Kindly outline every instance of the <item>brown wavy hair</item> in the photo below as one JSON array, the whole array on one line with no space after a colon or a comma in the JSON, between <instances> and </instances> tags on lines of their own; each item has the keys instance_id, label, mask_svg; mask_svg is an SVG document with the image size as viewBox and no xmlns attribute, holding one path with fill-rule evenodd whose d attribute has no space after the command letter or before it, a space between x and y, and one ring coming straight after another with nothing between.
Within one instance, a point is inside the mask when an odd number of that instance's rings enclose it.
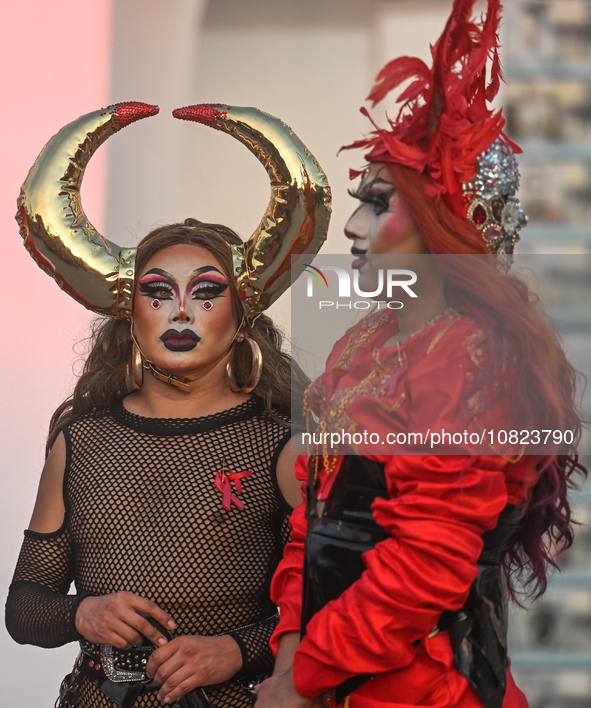
<instances>
[{"instance_id":1,"label":"brown wavy hair","mask_svg":"<svg viewBox=\"0 0 591 708\"><path fill-rule=\"evenodd\" d=\"M578 374L567 359L557 335L544 318L537 297L521 279L498 272L496 259L489 254L479 231L465 219L461 219L451 212L442 200L437 201L427 195L428 178L404 166L388 164L390 175L430 252L434 254L444 275L446 301L459 312L473 319L485 333L488 367L485 377L492 382L501 362L507 362L512 371L506 372L504 393L511 396L511 420L507 420L507 429L543 430L548 429L573 431L573 443L559 448L560 453L536 458L539 480L530 493L519 529L513 535L503 557L510 593L516 600L518 580L526 594L538 597L546 590L548 566L556 567L556 556L573 543L573 524L568 492L575 485L576 477L586 476L586 469L578 463L577 450L583 423L576 401ZM453 259L447 254L465 254Z\"/></svg>"},{"instance_id":2,"label":"brown wavy hair","mask_svg":"<svg viewBox=\"0 0 591 708\"><path fill-rule=\"evenodd\" d=\"M78 417L91 412L105 410L116 400L126 395L127 391L125 380L127 365L131 358L132 346L130 322L122 319L100 318L94 321L89 341L90 351L72 395L57 408L51 419L46 451L50 450L61 430ZM245 323L243 332L258 343L263 357L262 374L254 392L263 399L267 410L277 421L286 422L276 414L292 417L292 398L294 418L301 418L303 394L310 381L283 349L283 336L267 315L261 314L251 328ZM204 223L194 219L188 219L183 223L159 227L145 236L137 246L136 274L141 273L146 264L155 254L173 245L188 244L201 246L211 253L221 265L230 283L235 316L238 324L242 317L242 306L235 283L230 244L240 245L242 241L233 230L223 225ZM231 364L235 379L240 383L248 379L252 363L249 344L245 342L234 346L231 357Z\"/></svg>"}]
</instances>

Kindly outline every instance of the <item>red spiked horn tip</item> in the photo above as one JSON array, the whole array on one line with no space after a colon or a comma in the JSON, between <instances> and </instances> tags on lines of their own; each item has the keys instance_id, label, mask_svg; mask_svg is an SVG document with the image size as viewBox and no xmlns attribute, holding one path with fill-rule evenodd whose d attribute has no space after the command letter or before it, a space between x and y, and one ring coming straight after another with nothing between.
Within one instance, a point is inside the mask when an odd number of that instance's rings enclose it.
<instances>
[{"instance_id":1,"label":"red spiked horn tip","mask_svg":"<svg viewBox=\"0 0 591 708\"><path fill-rule=\"evenodd\" d=\"M429 193L436 198L444 197L451 209L465 218L466 208L462 192L462 184L471 180L476 173L477 159L498 137L512 147L515 152L521 152L503 133L505 119L500 111L495 112L488 105L498 91L502 76L498 52L498 33L501 11L501 0L489 0L486 16L475 21L471 16L475 0L455 0L452 11L441 36L432 49L432 67L415 57L400 57L388 63L379 73L368 98L375 104L406 81L411 81L397 98L400 109L395 119L388 119L389 126L386 130L375 126L371 135L345 147L369 149L366 158L371 162L398 163L426 173L430 178ZM487 67L491 73L487 81Z\"/></svg>"}]
</instances>

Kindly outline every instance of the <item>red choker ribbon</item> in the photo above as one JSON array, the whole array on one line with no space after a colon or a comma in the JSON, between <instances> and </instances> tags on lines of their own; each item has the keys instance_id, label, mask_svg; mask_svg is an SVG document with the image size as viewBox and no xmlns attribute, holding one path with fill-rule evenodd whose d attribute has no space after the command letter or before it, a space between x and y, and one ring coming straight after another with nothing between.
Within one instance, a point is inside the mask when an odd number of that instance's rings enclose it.
<instances>
[{"instance_id":1,"label":"red choker ribbon","mask_svg":"<svg viewBox=\"0 0 591 708\"><path fill-rule=\"evenodd\" d=\"M253 474L253 470L244 471L235 473L228 470L223 469L216 474L215 481L215 486L222 494L222 504L225 509L229 511L233 502L239 510L243 510L244 506L244 502L239 499L236 495L242 493L242 485L240 479L247 477ZM235 482L236 494L232 489L232 482Z\"/></svg>"}]
</instances>

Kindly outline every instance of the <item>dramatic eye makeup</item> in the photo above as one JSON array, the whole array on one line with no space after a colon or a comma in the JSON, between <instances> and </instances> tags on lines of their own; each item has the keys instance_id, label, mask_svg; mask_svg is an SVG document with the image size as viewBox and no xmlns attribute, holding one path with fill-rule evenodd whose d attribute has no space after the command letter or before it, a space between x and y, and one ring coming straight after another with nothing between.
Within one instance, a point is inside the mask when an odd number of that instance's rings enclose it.
<instances>
[{"instance_id":1,"label":"dramatic eye makeup","mask_svg":"<svg viewBox=\"0 0 591 708\"><path fill-rule=\"evenodd\" d=\"M395 187L391 183L380 180L375 180L366 186L363 184L359 190L348 190L349 195L365 204L373 205L375 214L379 215L390 210L390 201L395 192Z\"/></svg>"},{"instance_id":2,"label":"dramatic eye makeup","mask_svg":"<svg viewBox=\"0 0 591 708\"><path fill-rule=\"evenodd\" d=\"M159 268L153 268L144 274L138 283L138 289L140 294L148 297L162 299L173 299L175 288L175 281L174 276L166 271Z\"/></svg>"},{"instance_id":3,"label":"dramatic eye makeup","mask_svg":"<svg viewBox=\"0 0 591 708\"><path fill-rule=\"evenodd\" d=\"M206 266L196 270L190 274L189 296L194 299L209 299L214 298L222 294L227 288L229 284L226 278L218 269L213 266Z\"/></svg>"},{"instance_id":4,"label":"dramatic eye makeup","mask_svg":"<svg viewBox=\"0 0 591 708\"><path fill-rule=\"evenodd\" d=\"M171 283L156 277L150 277L143 279L138 283L138 287L140 294L153 298L166 299L172 299L174 292L174 287Z\"/></svg>"},{"instance_id":5,"label":"dramatic eye makeup","mask_svg":"<svg viewBox=\"0 0 591 708\"><path fill-rule=\"evenodd\" d=\"M187 288L188 297L195 299L212 299L220 295L228 288L229 284L225 276L215 266L204 266L193 271L188 275L189 284ZM176 278L171 274L158 268L154 268L146 273L138 283L138 289L140 294L148 297L162 299L172 299L178 287Z\"/></svg>"},{"instance_id":6,"label":"dramatic eye makeup","mask_svg":"<svg viewBox=\"0 0 591 708\"><path fill-rule=\"evenodd\" d=\"M217 277L214 275L210 275L206 276L202 276L191 284L189 294L192 299L209 298L214 298L222 294L227 289L229 284L227 280L221 277Z\"/></svg>"}]
</instances>

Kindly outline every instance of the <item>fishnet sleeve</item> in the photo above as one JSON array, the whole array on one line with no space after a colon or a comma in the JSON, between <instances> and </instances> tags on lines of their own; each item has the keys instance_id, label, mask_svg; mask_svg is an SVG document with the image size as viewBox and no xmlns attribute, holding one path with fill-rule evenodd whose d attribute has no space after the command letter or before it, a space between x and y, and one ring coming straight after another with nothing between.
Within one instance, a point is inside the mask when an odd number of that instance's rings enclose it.
<instances>
[{"instance_id":1,"label":"fishnet sleeve","mask_svg":"<svg viewBox=\"0 0 591 708\"><path fill-rule=\"evenodd\" d=\"M242 668L236 678L251 680L256 677L261 680L272 674L275 658L270 645L270 640L279 622L279 613L275 604L269 599L267 606L270 616L255 623L227 632L238 644L242 655ZM281 557L282 551L290 539L289 514L284 512L279 531L278 541L280 548L278 559ZM271 576L276 567L271 567Z\"/></svg>"},{"instance_id":2,"label":"fishnet sleeve","mask_svg":"<svg viewBox=\"0 0 591 708\"><path fill-rule=\"evenodd\" d=\"M6 627L15 641L22 644L32 644L43 647L57 647L80 638L74 623L78 603L87 595L67 595L73 577L72 570L72 558L67 527L52 533L41 533L26 531L6 604Z\"/></svg>"},{"instance_id":3,"label":"fishnet sleeve","mask_svg":"<svg viewBox=\"0 0 591 708\"><path fill-rule=\"evenodd\" d=\"M227 633L238 643L241 651L243 663L242 668L237 678L245 677L250 679L254 677L263 678L271 674L274 662L274 657L269 645L270 639L278 623L278 613L269 618L252 625L234 630Z\"/></svg>"}]
</instances>

